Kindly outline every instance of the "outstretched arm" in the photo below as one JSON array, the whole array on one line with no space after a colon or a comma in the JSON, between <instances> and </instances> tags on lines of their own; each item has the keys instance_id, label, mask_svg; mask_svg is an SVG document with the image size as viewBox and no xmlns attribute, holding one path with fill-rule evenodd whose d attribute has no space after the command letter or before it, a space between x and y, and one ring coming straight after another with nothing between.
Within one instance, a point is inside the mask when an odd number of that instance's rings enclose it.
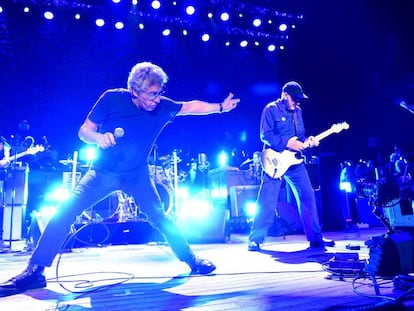
<instances>
[{"instance_id":1,"label":"outstretched arm","mask_svg":"<svg viewBox=\"0 0 414 311\"><path fill-rule=\"evenodd\" d=\"M230 92L229 95L225 98L223 102L219 103L211 103L199 100L194 100L186 102L182 102L182 107L180 111L179 111L177 115L206 115L215 113L228 112L235 108L240 100L241 99L233 99L234 95Z\"/></svg>"}]
</instances>

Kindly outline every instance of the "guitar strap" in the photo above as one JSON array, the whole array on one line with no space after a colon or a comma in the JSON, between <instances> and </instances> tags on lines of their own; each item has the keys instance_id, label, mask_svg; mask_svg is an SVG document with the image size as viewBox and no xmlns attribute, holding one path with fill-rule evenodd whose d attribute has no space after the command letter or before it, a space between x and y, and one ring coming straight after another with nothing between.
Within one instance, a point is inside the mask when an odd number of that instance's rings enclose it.
<instances>
[{"instance_id":1,"label":"guitar strap","mask_svg":"<svg viewBox=\"0 0 414 311\"><path fill-rule=\"evenodd\" d=\"M293 112L293 117L295 129L295 134L297 137L298 133L298 120L297 111L296 108Z\"/></svg>"}]
</instances>

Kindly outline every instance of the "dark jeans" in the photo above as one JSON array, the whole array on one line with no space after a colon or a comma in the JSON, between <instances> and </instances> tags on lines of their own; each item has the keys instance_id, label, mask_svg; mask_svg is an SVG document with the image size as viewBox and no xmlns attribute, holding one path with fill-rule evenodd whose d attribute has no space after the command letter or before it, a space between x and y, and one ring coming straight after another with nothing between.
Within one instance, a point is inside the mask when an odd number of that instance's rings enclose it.
<instances>
[{"instance_id":1,"label":"dark jeans","mask_svg":"<svg viewBox=\"0 0 414 311\"><path fill-rule=\"evenodd\" d=\"M308 173L304 164L299 164L289 168L289 169L283 177L291 188L298 206L298 210L305 233L307 237L308 241L319 241L322 239L321 228L319 224L315 195ZM276 212L277 214L277 207L280 189L283 181L282 179L273 179L264 173L259 191L257 203L257 208L255 217L250 234L249 240L262 243L264 240L268 230L272 224Z\"/></svg>"},{"instance_id":2,"label":"dark jeans","mask_svg":"<svg viewBox=\"0 0 414 311\"><path fill-rule=\"evenodd\" d=\"M30 262L36 264L44 266L51 266L55 257L60 250L77 216L81 214L84 210L100 202L117 190L121 190L129 195L133 197L141 212L146 214L151 225L159 230L165 237L176 256L182 261L190 262L194 255L182 233L175 223L173 219L166 215L159 196L154 185L151 180L148 173L148 168L146 167L128 174L117 174L92 170L87 172L72 192L70 199L61 203L58 207L56 213L50 220L38 242L37 246L32 255Z\"/></svg>"}]
</instances>

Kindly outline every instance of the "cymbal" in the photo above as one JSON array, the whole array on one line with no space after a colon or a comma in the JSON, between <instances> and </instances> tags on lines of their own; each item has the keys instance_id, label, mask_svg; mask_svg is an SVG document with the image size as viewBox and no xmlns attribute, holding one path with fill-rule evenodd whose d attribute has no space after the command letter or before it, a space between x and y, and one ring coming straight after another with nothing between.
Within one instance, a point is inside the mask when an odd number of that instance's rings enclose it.
<instances>
[{"instance_id":1,"label":"cymbal","mask_svg":"<svg viewBox=\"0 0 414 311\"><path fill-rule=\"evenodd\" d=\"M163 161L169 161L171 159L171 155L164 155L166 156L162 156L158 158L158 160Z\"/></svg>"},{"instance_id":2,"label":"cymbal","mask_svg":"<svg viewBox=\"0 0 414 311\"><path fill-rule=\"evenodd\" d=\"M67 166L75 164L74 163L74 161L72 160L60 160L59 163ZM76 165L80 165L81 164L80 162L76 162Z\"/></svg>"}]
</instances>

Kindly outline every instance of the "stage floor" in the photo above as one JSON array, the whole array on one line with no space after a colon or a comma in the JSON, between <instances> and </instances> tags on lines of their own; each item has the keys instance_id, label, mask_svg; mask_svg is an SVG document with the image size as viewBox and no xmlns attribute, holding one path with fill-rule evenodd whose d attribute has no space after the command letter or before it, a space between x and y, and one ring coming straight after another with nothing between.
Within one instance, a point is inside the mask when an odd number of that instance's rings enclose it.
<instances>
[{"instance_id":1,"label":"stage floor","mask_svg":"<svg viewBox=\"0 0 414 311\"><path fill-rule=\"evenodd\" d=\"M53 267L46 269L48 284L47 288L29 291L22 294L0 298L0 311L104 310L261 310L404 310L390 305L404 292L395 289L392 280L377 279L378 287L374 287L373 280L368 278L356 279L356 275L342 262L347 256L358 258L357 263L370 257L370 250L364 242L385 232L384 228L374 228L325 233L325 237L335 239L337 245L324 251L307 250L308 245L303 235L289 235L284 237L269 237L261 252L248 252L246 246L247 234L232 234L230 242L213 244L191 244L197 254L214 262L218 269L210 276L190 276L188 267L173 256L169 247L161 243L154 243L75 248L55 259ZM14 242L11 247L15 252L0 253L0 274L2 282L23 270L29 257L27 253L17 252L24 246L24 242ZM325 270L325 264L335 256L341 269L334 272L347 272L343 277ZM412 299L408 293L402 301L406 310L414 310ZM372 308L376 304L390 304L389 308ZM360 250L347 250L347 245L354 246Z\"/></svg>"}]
</instances>

